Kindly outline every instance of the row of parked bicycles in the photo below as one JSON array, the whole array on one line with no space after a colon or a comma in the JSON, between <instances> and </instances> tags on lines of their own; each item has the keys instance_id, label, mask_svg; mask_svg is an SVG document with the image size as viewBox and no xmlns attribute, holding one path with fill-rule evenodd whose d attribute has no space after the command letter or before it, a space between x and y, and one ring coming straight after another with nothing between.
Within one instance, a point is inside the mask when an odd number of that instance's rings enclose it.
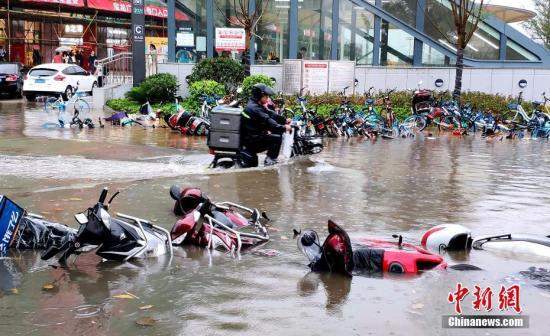
<instances>
[{"instance_id":1,"label":"row of parked bicycles","mask_svg":"<svg viewBox=\"0 0 550 336\"><path fill-rule=\"evenodd\" d=\"M309 106L303 87L296 97L297 109L286 106L286 99L281 95L273 99L271 107L279 113L303 125L303 131L307 136L346 137L363 136L370 139L381 138L412 137L433 125L439 130L448 130L459 136L471 132L481 132L483 136L490 137L500 135L510 138L550 138L550 98L543 92L541 101L533 102L530 112L523 108L523 92L520 92L516 100L508 105L508 112L495 114L491 111L476 110L471 104L460 105L457 101L447 99L444 94L420 88L413 92L411 106L411 114L403 120L399 120L394 112L392 97L394 89L375 96L373 86L364 93L364 103L361 107L355 106L346 94L348 86L340 93L341 103L324 116L318 113L318 108ZM192 113L184 109L178 100L174 101L176 114L165 114L163 118L167 126L186 135L206 135L210 128L210 113L215 106L244 107L245 102L239 97L239 91L225 97L209 96L202 96L200 110ZM94 128L88 103L80 94L75 94L71 100L65 101L60 98L46 98L44 108L46 112L58 114L58 126L65 127ZM114 124L137 123L141 125L144 115L154 119L160 116L152 110L151 105L147 103L142 106L140 115L136 117L121 112L104 120Z\"/></svg>"},{"instance_id":2,"label":"row of parked bicycles","mask_svg":"<svg viewBox=\"0 0 550 336\"><path fill-rule=\"evenodd\" d=\"M359 108L353 106L349 98L345 94L346 88L340 93L342 98L340 105L332 110L327 118L320 116L315 108L308 107L306 98L301 93L297 98L299 106L298 112L284 106L284 100L276 101L280 107L281 113L287 117L300 120L307 126L308 133L330 137L342 137L365 136L369 138L375 138L379 136L386 138L411 137L432 125L440 130L448 130L459 135L466 134L470 132L481 132L484 136L505 135L510 138L522 138L529 134L532 138L550 138L550 100L544 92L542 95L543 101L533 103L531 112L526 111L522 105L523 100L521 92L516 101L509 104L507 113L496 115L489 111L483 111L474 109L471 104L459 105L455 100L444 100L444 94L437 94L432 90L419 89L414 91L411 104L412 108L411 115L399 121L393 109L392 96L395 90L390 90L375 98L372 93L375 88L371 87L365 94L364 104ZM508 119L503 119L501 115L512 116Z\"/></svg>"}]
</instances>

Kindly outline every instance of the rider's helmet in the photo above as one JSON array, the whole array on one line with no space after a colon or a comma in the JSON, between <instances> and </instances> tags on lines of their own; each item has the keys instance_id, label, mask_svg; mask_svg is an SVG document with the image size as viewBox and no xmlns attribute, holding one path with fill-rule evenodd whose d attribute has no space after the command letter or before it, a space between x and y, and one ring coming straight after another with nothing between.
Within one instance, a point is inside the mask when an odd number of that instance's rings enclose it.
<instances>
[{"instance_id":1,"label":"rider's helmet","mask_svg":"<svg viewBox=\"0 0 550 336\"><path fill-rule=\"evenodd\" d=\"M184 215L190 212L198 207L198 205L206 201L207 197L200 189L195 187L187 188L182 189L182 188L174 184L170 189L170 195L176 202L174 206L174 214L178 216Z\"/></svg>"},{"instance_id":2,"label":"rider's helmet","mask_svg":"<svg viewBox=\"0 0 550 336\"><path fill-rule=\"evenodd\" d=\"M271 96L275 94L275 92L268 86L262 83L258 83L254 85L253 86L251 90L252 97L255 101L259 101L262 97L263 96Z\"/></svg>"},{"instance_id":3,"label":"rider's helmet","mask_svg":"<svg viewBox=\"0 0 550 336\"><path fill-rule=\"evenodd\" d=\"M472 242L471 231L467 228L461 225L453 224L443 224L434 227L427 231L423 236L421 242L422 246L427 249L439 253L446 251L453 251L470 250Z\"/></svg>"}]
</instances>

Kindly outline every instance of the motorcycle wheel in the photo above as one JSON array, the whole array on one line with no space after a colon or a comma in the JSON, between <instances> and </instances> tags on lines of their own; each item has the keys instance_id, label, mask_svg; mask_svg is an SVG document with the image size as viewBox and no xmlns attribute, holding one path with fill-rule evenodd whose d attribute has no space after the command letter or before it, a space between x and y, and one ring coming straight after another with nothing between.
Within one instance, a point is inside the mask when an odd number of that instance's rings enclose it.
<instances>
[{"instance_id":1,"label":"motorcycle wheel","mask_svg":"<svg viewBox=\"0 0 550 336\"><path fill-rule=\"evenodd\" d=\"M317 154L321 152L322 152L323 148L323 145L314 145L311 149L311 151L310 149L311 154Z\"/></svg>"}]
</instances>

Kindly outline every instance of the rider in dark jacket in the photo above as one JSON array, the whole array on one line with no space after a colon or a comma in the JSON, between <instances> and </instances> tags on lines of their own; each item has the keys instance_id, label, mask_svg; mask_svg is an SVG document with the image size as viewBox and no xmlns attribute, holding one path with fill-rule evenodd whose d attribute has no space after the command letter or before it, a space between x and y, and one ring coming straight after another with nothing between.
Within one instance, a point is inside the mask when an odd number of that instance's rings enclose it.
<instances>
[{"instance_id":1,"label":"rider in dark jacket","mask_svg":"<svg viewBox=\"0 0 550 336\"><path fill-rule=\"evenodd\" d=\"M286 124L287 120L283 117L270 110L265 107L269 102L269 96L274 94L273 90L264 84L255 84L252 89L252 97L249 101L244 111L242 121L241 129L242 143L247 150L256 154L267 150L267 156L264 163L266 165L271 165L277 163L277 157L278 157L282 141L282 134L285 130L290 132L290 125Z\"/></svg>"}]
</instances>

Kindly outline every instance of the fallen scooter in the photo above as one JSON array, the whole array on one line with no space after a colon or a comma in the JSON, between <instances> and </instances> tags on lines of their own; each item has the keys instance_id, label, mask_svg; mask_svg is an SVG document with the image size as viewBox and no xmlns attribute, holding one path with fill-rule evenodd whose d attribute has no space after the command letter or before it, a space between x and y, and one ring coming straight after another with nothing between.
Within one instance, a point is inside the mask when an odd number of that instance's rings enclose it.
<instances>
[{"instance_id":1,"label":"fallen scooter","mask_svg":"<svg viewBox=\"0 0 550 336\"><path fill-rule=\"evenodd\" d=\"M443 224L434 227L427 231L423 236L421 242L422 246L427 249L436 253L443 254L449 251L463 251L470 252L472 249L481 251L485 251L515 259L522 259L550 261L550 236L544 236L529 234L519 234L513 233L483 236L473 238L470 230L462 225L452 224Z\"/></svg>"},{"instance_id":2,"label":"fallen scooter","mask_svg":"<svg viewBox=\"0 0 550 336\"><path fill-rule=\"evenodd\" d=\"M349 237L343 228L329 220L328 225L328 236L321 246L317 233L313 230L306 230L302 232L295 231L298 247L308 259L311 270L317 272L327 272L340 273L348 276L357 275L367 275L387 273L408 274L417 274L425 271L439 269L446 269L447 265L443 258L422 248L403 242L401 236L394 236L398 241L388 241L377 239L366 238L358 240L353 247Z\"/></svg>"},{"instance_id":3,"label":"fallen scooter","mask_svg":"<svg viewBox=\"0 0 550 336\"><path fill-rule=\"evenodd\" d=\"M171 230L171 237L174 245L193 245L213 249L221 250L232 253L237 253L263 244L269 241L269 235L265 223L269 220L266 214L244 206L230 202L214 203L197 188L181 188L173 185L170 190L171 197L175 200L174 213L181 217L174 225Z\"/></svg>"},{"instance_id":4,"label":"fallen scooter","mask_svg":"<svg viewBox=\"0 0 550 336\"><path fill-rule=\"evenodd\" d=\"M152 224L146 220L118 213L116 218L112 218L108 211L112 201L120 192L116 192L106 204L108 189L104 188L97 203L85 212L75 215L80 227L74 238L67 241L61 247L53 246L47 249L41 256L44 261L60 254L59 261L60 265L66 265L68 258L73 254L78 254L96 247L96 254L106 260L127 261L134 259L153 257L158 257L168 253L172 255L172 243L168 231Z\"/></svg>"}]
</instances>

